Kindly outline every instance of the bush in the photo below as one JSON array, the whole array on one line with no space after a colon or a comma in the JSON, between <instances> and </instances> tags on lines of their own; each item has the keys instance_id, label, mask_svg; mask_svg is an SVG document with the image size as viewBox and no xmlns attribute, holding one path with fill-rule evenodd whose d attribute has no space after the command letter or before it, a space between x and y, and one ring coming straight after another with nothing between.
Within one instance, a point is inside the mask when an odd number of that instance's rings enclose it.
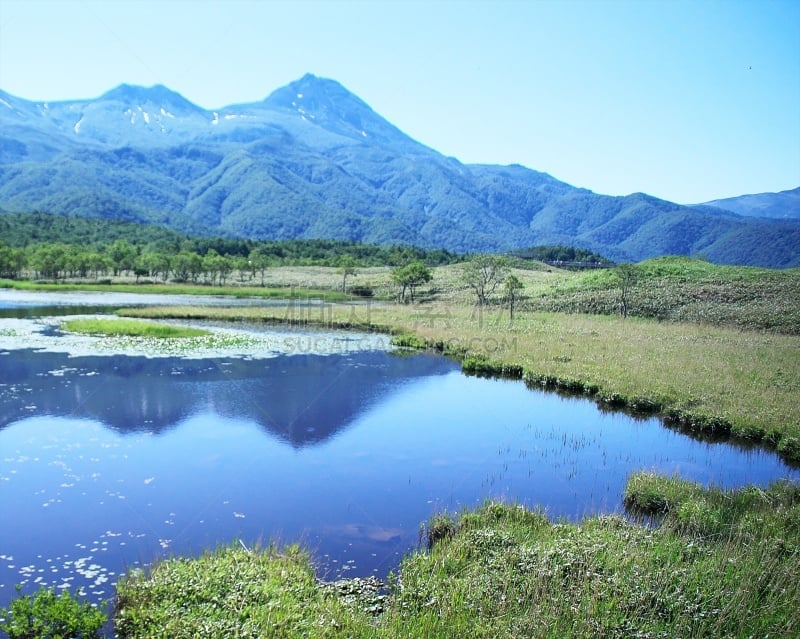
<instances>
[{"instance_id":1,"label":"bush","mask_svg":"<svg viewBox=\"0 0 800 639\"><path fill-rule=\"evenodd\" d=\"M11 604L10 609L0 609L0 630L7 633L9 639L90 639L99 637L99 631L106 621L106 615L87 602L80 601L65 590L58 596L54 590L42 588L35 594L18 596Z\"/></svg>"},{"instance_id":2,"label":"bush","mask_svg":"<svg viewBox=\"0 0 800 639\"><path fill-rule=\"evenodd\" d=\"M800 463L800 439L796 437L791 436L782 438L778 445L777 450L781 457L786 461L793 464L797 464Z\"/></svg>"},{"instance_id":3,"label":"bush","mask_svg":"<svg viewBox=\"0 0 800 639\"><path fill-rule=\"evenodd\" d=\"M374 292L372 288L368 286L363 285L351 286L348 292L352 295L360 297L370 298L374 296Z\"/></svg>"},{"instance_id":4,"label":"bush","mask_svg":"<svg viewBox=\"0 0 800 639\"><path fill-rule=\"evenodd\" d=\"M392 345L399 348L422 349L428 348L426 342L422 339L413 334L408 333L405 333L394 336L392 339Z\"/></svg>"}]
</instances>

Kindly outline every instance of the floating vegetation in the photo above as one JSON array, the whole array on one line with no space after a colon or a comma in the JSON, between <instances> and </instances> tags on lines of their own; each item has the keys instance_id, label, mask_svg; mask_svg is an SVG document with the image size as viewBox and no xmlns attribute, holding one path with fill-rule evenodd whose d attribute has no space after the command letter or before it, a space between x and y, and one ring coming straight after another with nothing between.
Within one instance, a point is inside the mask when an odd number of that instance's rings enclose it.
<instances>
[{"instance_id":1,"label":"floating vegetation","mask_svg":"<svg viewBox=\"0 0 800 639\"><path fill-rule=\"evenodd\" d=\"M387 335L335 330L310 330L290 327L270 330L264 328L221 323L205 326L183 322L157 323L110 319L99 316L73 316L68 318L17 319L0 319L0 351L34 348L41 351L66 352L72 356L117 355L190 358L229 357L269 358L289 354L314 354L325 355L389 349L391 345ZM80 328L80 332L61 333L59 326L72 331ZM146 328L152 325L160 328L154 332ZM128 323L130 330L123 328Z\"/></svg>"},{"instance_id":2,"label":"floating vegetation","mask_svg":"<svg viewBox=\"0 0 800 639\"><path fill-rule=\"evenodd\" d=\"M202 337L210 335L209 331L192 327L136 320L97 318L70 319L61 323L61 329L65 331L94 335L162 338L189 338Z\"/></svg>"}]
</instances>

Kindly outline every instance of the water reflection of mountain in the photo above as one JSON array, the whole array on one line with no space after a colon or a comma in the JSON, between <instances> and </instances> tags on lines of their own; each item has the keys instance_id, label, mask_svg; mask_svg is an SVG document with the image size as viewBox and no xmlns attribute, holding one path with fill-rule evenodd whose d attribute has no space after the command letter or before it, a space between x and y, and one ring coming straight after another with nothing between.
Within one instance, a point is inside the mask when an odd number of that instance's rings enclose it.
<instances>
[{"instance_id":1,"label":"water reflection of mountain","mask_svg":"<svg viewBox=\"0 0 800 639\"><path fill-rule=\"evenodd\" d=\"M89 357L70 357L66 354L16 350L0 356L0 429L27 416L48 415L95 419L121 432L160 432L199 412L211 412L227 417L254 421L282 440L298 448L323 442L350 424L361 412L384 396L413 379L452 371L456 366L446 359L423 355L403 357L383 352L372 352L322 356L314 355L297 355L255 360L237 359L209 359L197 360L119 356Z\"/></svg>"}]
</instances>

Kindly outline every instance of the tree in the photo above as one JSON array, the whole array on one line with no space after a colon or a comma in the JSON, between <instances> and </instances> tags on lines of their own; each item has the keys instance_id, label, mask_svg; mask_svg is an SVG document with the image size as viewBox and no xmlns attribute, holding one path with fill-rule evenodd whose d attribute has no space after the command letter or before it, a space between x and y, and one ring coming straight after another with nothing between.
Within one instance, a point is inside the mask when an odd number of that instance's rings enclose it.
<instances>
[{"instance_id":1,"label":"tree","mask_svg":"<svg viewBox=\"0 0 800 639\"><path fill-rule=\"evenodd\" d=\"M110 258L114 271L115 276L120 274L121 272L133 270L134 266L134 262L137 255L137 249L125 240L117 240L106 249L106 255Z\"/></svg>"},{"instance_id":2,"label":"tree","mask_svg":"<svg viewBox=\"0 0 800 639\"><path fill-rule=\"evenodd\" d=\"M255 270L249 258L245 256L236 256L231 259L233 270L238 272L240 284L253 278L255 274Z\"/></svg>"},{"instance_id":3,"label":"tree","mask_svg":"<svg viewBox=\"0 0 800 639\"><path fill-rule=\"evenodd\" d=\"M170 259L167 254L159 252L144 252L135 260L135 269L146 271L148 276L152 277L156 277L160 276L165 282L168 279L170 270Z\"/></svg>"},{"instance_id":4,"label":"tree","mask_svg":"<svg viewBox=\"0 0 800 639\"><path fill-rule=\"evenodd\" d=\"M422 284L430 282L433 278L431 271L419 260L411 262L404 266L393 269L391 273L391 279L401 287L400 300L406 302L406 291L408 290L410 294L410 301L413 302L415 288Z\"/></svg>"},{"instance_id":5,"label":"tree","mask_svg":"<svg viewBox=\"0 0 800 639\"><path fill-rule=\"evenodd\" d=\"M68 246L64 244L55 243L53 244L42 244L35 247L29 259L30 267L42 278L47 278L58 279L66 269Z\"/></svg>"},{"instance_id":6,"label":"tree","mask_svg":"<svg viewBox=\"0 0 800 639\"><path fill-rule=\"evenodd\" d=\"M266 245L262 244L251 250L249 257L249 261L253 270L259 272L261 277L261 286L264 286L265 282L264 283L265 274L270 265L271 259L271 254L269 249Z\"/></svg>"},{"instance_id":7,"label":"tree","mask_svg":"<svg viewBox=\"0 0 800 639\"><path fill-rule=\"evenodd\" d=\"M629 309L629 298L631 290L636 286L641 275L641 271L637 265L628 263L621 263L614 269L614 273L618 281L620 290L619 303L619 310L620 314L623 318L627 317Z\"/></svg>"},{"instance_id":8,"label":"tree","mask_svg":"<svg viewBox=\"0 0 800 639\"><path fill-rule=\"evenodd\" d=\"M0 243L0 277L15 279L19 277L27 261L24 250L19 248L12 248Z\"/></svg>"},{"instance_id":9,"label":"tree","mask_svg":"<svg viewBox=\"0 0 800 639\"><path fill-rule=\"evenodd\" d=\"M101 274L105 275L111 267L110 261L104 254L97 252L91 252L88 257L89 267L91 275L96 278Z\"/></svg>"},{"instance_id":10,"label":"tree","mask_svg":"<svg viewBox=\"0 0 800 639\"><path fill-rule=\"evenodd\" d=\"M355 258L349 254L342 254L338 261L339 270L343 277L342 284L342 292L346 294L346 283L348 276L356 276L357 274Z\"/></svg>"},{"instance_id":11,"label":"tree","mask_svg":"<svg viewBox=\"0 0 800 639\"><path fill-rule=\"evenodd\" d=\"M202 261L202 270L210 277L212 285L218 277L220 286L223 286L227 277L230 273L232 269L231 261L227 256L221 255L214 249L209 249Z\"/></svg>"},{"instance_id":12,"label":"tree","mask_svg":"<svg viewBox=\"0 0 800 639\"><path fill-rule=\"evenodd\" d=\"M488 299L508 273L508 264L506 258L498 255L480 254L471 258L464 267L462 276L464 281L475 293L479 304L484 305L488 303Z\"/></svg>"},{"instance_id":13,"label":"tree","mask_svg":"<svg viewBox=\"0 0 800 639\"><path fill-rule=\"evenodd\" d=\"M171 266L174 278L178 281L185 282L190 280L195 281L202 269L202 261L199 255L193 252L182 250L171 260Z\"/></svg>"},{"instance_id":14,"label":"tree","mask_svg":"<svg viewBox=\"0 0 800 639\"><path fill-rule=\"evenodd\" d=\"M524 284L519 278L512 274L509 274L504 281L504 291L505 297L509 304L510 319L513 323L514 315L514 307L520 291L524 288Z\"/></svg>"}]
</instances>

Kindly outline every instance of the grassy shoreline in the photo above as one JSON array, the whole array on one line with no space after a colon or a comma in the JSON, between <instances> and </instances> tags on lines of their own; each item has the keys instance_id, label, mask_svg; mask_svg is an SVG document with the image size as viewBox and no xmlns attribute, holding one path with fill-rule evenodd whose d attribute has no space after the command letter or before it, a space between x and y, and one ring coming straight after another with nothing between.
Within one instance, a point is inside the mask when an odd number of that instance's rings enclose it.
<instances>
[{"instance_id":1,"label":"grassy shoreline","mask_svg":"<svg viewBox=\"0 0 800 639\"><path fill-rule=\"evenodd\" d=\"M170 283L162 284L109 283L105 284L86 282L58 283L0 279L0 289L4 288L25 291L62 292L96 292L105 293L110 292L167 295L196 295L221 296L239 298L257 298L283 300L290 299L312 299L333 302L348 300L352 298L339 291L327 289L289 286L273 287L241 286L218 286Z\"/></svg>"},{"instance_id":2,"label":"grassy shoreline","mask_svg":"<svg viewBox=\"0 0 800 639\"><path fill-rule=\"evenodd\" d=\"M119 584L115 626L120 639L183 638L232 636L342 638L460 637L502 639L525 637L625 638L795 636L800 629L800 589L795 578L800 570L800 487L780 482L766 490L715 491L675 479L640 474L632 476L625 494L630 513L661 517L659 528L638 525L618 516L597 516L572 524L550 522L543 514L518 506L493 502L455 516L441 515L431 524L447 534L429 535L431 546L408 555L386 585L357 579L328 584L315 581L311 558L296 546L255 550L233 545L193 559L169 558L147 572L132 572Z\"/></svg>"}]
</instances>

